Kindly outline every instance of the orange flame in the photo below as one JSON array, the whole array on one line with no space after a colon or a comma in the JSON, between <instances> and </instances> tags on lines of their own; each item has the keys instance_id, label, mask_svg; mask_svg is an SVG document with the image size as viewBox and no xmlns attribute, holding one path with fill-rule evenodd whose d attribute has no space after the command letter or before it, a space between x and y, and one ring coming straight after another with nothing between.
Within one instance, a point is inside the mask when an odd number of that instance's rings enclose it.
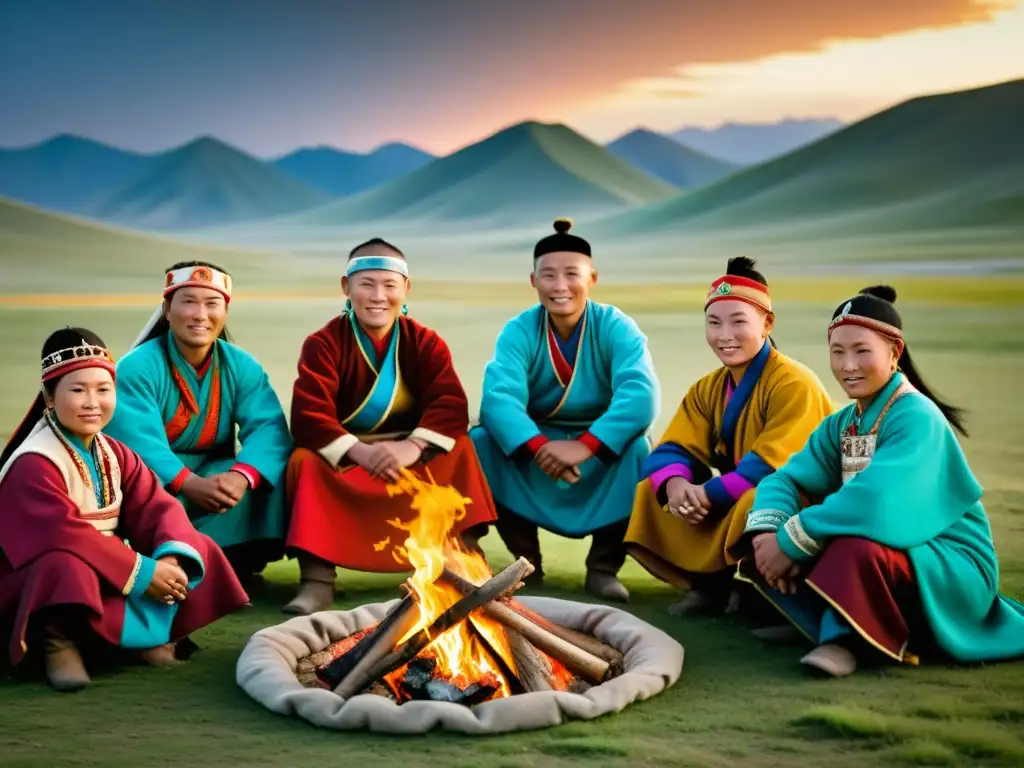
<instances>
[{"instance_id":1,"label":"orange flame","mask_svg":"<svg viewBox=\"0 0 1024 768\"><path fill-rule=\"evenodd\" d=\"M411 565L415 571L408 581L416 600L419 616L414 625L398 643L403 643L428 626L462 597L453 587L435 583L446 566L459 575L476 583L482 583L492 577L488 564L479 554L465 551L452 534L456 524L466 517L466 504L472 503L454 488L438 486L428 472L429 483L404 468L397 482L388 486L389 496L405 493L412 496L411 507L417 514L407 523L399 519L389 520L387 524L408 534L402 544L392 546L391 553L397 562ZM436 674L463 688L471 683L487 679L500 682L499 690L490 698L501 698L511 695L509 684L496 661L472 630L480 634L514 673L515 669L503 626L476 611L464 621L435 637L423 652L436 660ZM395 691L405 670L404 666L385 678ZM374 545L376 551L382 551L391 544L390 537Z\"/></svg>"}]
</instances>

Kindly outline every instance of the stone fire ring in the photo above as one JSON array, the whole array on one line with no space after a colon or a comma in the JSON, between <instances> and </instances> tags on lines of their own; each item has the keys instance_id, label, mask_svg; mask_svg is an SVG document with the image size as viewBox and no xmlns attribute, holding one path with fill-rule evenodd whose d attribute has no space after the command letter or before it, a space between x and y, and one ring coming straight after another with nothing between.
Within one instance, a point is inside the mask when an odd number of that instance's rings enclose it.
<instances>
[{"instance_id":1,"label":"stone fire ring","mask_svg":"<svg viewBox=\"0 0 1024 768\"><path fill-rule=\"evenodd\" d=\"M303 687L295 675L298 661L383 618L396 601L361 606L349 611L327 611L295 619L255 632L246 645L236 665L236 682L249 696L274 713L300 717L322 728L402 734L421 734L436 729L478 735L547 728L573 720L589 720L621 710L633 702L653 697L675 683L681 674L684 655L683 647L662 631L624 611L608 606L541 597L520 597L524 605L558 624L590 634L624 653L624 673L581 694L562 692L531 692L483 703L472 707L447 702L413 701L399 705L386 698L365 693L346 700L331 691Z\"/></svg>"}]
</instances>

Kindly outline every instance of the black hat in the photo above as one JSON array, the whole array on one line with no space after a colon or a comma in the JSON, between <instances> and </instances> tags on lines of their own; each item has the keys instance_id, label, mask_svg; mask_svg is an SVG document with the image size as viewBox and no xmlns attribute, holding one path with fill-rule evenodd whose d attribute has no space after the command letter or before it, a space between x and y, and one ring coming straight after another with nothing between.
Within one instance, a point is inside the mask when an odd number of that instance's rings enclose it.
<instances>
[{"instance_id":1,"label":"black hat","mask_svg":"<svg viewBox=\"0 0 1024 768\"><path fill-rule=\"evenodd\" d=\"M894 304L897 297L896 290L890 286L880 285L862 289L858 295L840 304L834 312L829 327L829 337L835 328L846 324L860 325L895 340L902 340L902 319Z\"/></svg>"},{"instance_id":2,"label":"black hat","mask_svg":"<svg viewBox=\"0 0 1024 768\"><path fill-rule=\"evenodd\" d=\"M534 249L534 261L546 254L556 252L566 252L579 253L591 257L591 246L587 241L580 237L568 234L573 222L567 218L559 218L554 221L555 234L545 237L538 241Z\"/></svg>"}]
</instances>

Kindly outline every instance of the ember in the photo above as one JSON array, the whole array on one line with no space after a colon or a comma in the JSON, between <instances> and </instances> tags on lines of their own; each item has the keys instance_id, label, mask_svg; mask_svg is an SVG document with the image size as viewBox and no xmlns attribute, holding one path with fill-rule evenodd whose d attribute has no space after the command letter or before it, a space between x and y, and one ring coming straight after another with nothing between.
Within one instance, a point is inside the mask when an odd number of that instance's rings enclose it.
<instances>
[{"instance_id":1,"label":"ember","mask_svg":"<svg viewBox=\"0 0 1024 768\"><path fill-rule=\"evenodd\" d=\"M340 641L311 659L317 685L331 689L345 698L365 692L385 696L400 703L412 700L454 701L468 706L520 693L542 690L577 691L610 678L621 671L622 654L590 636L552 624L521 606L511 597L534 567L522 558L494 576L480 553L467 551L452 534L457 522L466 515L465 505L470 502L454 489L422 480L406 469L400 479L388 488L390 494L408 493L416 516L407 523L397 518L388 524L407 535L401 544L392 545L390 537L374 546L379 552L389 548L396 561L410 566L415 571L405 584L406 596L377 624Z\"/></svg>"}]
</instances>

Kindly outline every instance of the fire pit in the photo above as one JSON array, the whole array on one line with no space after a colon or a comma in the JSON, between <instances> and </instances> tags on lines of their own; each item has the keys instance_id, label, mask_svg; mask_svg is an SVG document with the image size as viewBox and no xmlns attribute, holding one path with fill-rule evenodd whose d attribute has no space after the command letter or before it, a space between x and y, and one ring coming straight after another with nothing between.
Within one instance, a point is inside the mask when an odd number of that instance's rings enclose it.
<instances>
[{"instance_id":1,"label":"fire pit","mask_svg":"<svg viewBox=\"0 0 1024 768\"><path fill-rule=\"evenodd\" d=\"M466 500L452 488L441 488L406 472L391 492L411 494L415 516L411 522L389 521L407 534L402 544L391 548L394 555L414 568L401 599L346 611L331 611L294 619L254 634L237 663L237 682L249 695L274 712L297 715L323 727L415 733L441 728L469 733L489 733L553 726L572 718L592 719L658 693L679 679L683 657L682 647L663 632L616 608L545 598L514 598L514 593L534 567L522 558L493 576L480 553L466 551L448 535L465 511ZM376 545L381 551L392 544L387 540Z\"/></svg>"}]
</instances>

